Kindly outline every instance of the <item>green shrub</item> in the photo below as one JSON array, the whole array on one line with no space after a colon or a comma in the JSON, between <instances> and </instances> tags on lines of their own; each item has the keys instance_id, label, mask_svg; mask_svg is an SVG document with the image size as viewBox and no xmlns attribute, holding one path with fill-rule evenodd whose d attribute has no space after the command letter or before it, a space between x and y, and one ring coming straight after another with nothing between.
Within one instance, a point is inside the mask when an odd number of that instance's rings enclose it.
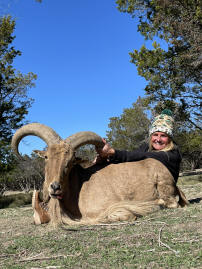
<instances>
[{"instance_id":1,"label":"green shrub","mask_svg":"<svg viewBox=\"0 0 202 269\"><path fill-rule=\"evenodd\" d=\"M20 194L16 194L5 196L0 196L0 208L11 208L23 206L30 204L31 204L32 197L32 193L18 193Z\"/></svg>"}]
</instances>

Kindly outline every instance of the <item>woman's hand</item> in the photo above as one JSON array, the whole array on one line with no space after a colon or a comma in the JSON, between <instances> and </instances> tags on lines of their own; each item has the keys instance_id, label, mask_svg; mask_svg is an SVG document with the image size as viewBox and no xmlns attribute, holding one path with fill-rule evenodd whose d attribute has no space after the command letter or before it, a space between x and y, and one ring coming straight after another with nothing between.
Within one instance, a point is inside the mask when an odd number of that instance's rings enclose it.
<instances>
[{"instance_id":1,"label":"woman's hand","mask_svg":"<svg viewBox=\"0 0 202 269\"><path fill-rule=\"evenodd\" d=\"M105 160L111 156L113 156L115 154L115 150L110 146L111 145L107 143L105 139L102 139L103 143L104 143L104 147L102 148L96 148L96 150L98 154L98 155L93 162L94 163L99 163L103 161L104 160Z\"/></svg>"}]
</instances>

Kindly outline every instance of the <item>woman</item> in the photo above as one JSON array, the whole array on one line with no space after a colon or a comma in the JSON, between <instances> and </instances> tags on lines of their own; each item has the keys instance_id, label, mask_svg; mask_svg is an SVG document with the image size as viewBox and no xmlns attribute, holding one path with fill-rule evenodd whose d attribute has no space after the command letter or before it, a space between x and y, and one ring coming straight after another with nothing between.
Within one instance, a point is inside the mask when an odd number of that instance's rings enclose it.
<instances>
[{"instance_id":1,"label":"woman","mask_svg":"<svg viewBox=\"0 0 202 269\"><path fill-rule=\"evenodd\" d=\"M166 166L173 176L176 182L178 178L181 160L182 159L178 147L173 140L173 121L172 114L170 110L164 110L161 114L156 117L155 118L149 130L149 143L143 143L138 149L133 151L117 150L113 148L103 139L103 141L105 144L102 149L97 149L98 156L95 162L99 162L105 160L110 163L115 163L137 161L142 160L148 158L153 158L160 161Z\"/></svg>"}]
</instances>

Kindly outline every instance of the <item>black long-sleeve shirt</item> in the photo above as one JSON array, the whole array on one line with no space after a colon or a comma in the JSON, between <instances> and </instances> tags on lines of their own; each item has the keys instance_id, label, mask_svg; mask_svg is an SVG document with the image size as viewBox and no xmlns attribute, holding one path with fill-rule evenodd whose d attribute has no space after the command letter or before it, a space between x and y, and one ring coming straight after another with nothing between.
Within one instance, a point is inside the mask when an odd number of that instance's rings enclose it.
<instances>
[{"instance_id":1,"label":"black long-sleeve shirt","mask_svg":"<svg viewBox=\"0 0 202 269\"><path fill-rule=\"evenodd\" d=\"M139 148L133 151L117 150L115 150L115 154L110 158L110 162L116 163L127 162L137 161L142 160L148 158L153 158L159 161L165 165L171 173L173 176L176 182L178 178L179 174L180 165L182 158L177 146L172 150L168 151L147 151L149 150L149 146L147 143L143 143Z\"/></svg>"}]
</instances>

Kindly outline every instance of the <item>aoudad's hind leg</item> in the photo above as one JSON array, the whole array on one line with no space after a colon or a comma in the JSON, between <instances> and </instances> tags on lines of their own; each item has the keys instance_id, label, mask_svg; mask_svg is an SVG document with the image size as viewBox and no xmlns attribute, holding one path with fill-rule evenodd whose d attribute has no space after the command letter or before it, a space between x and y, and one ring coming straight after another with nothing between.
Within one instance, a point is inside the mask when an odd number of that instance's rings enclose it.
<instances>
[{"instance_id":1,"label":"aoudad's hind leg","mask_svg":"<svg viewBox=\"0 0 202 269\"><path fill-rule=\"evenodd\" d=\"M177 199L176 199L178 194L176 188L177 187L173 184L159 183L158 182L157 189L159 195L158 204L166 208L175 208L179 207L179 205Z\"/></svg>"}]
</instances>

